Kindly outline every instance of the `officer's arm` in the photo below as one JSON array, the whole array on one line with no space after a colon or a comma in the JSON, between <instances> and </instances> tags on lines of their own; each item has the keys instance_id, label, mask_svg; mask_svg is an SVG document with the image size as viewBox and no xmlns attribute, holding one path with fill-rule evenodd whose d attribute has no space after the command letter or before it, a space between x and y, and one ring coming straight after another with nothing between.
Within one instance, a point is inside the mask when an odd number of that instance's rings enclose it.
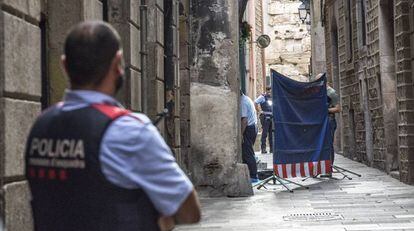
<instances>
[{"instance_id":1,"label":"officer's arm","mask_svg":"<svg viewBox=\"0 0 414 231\"><path fill-rule=\"evenodd\" d=\"M339 104L336 104L335 107L330 108L329 107L328 112L332 114L336 113L340 113L341 112L341 108Z\"/></svg>"},{"instance_id":2,"label":"officer's arm","mask_svg":"<svg viewBox=\"0 0 414 231\"><path fill-rule=\"evenodd\" d=\"M175 221L179 224L183 224L196 223L200 221L201 215L199 199L195 190L193 190L189 195L187 198L180 207L177 212L174 216L175 217Z\"/></svg>"},{"instance_id":3,"label":"officer's arm","mask_svg":"<svg viewBox=\"0 0 414 231\"><path fill-rule=\"evenodd\" d=\"M158 224L160 228L161 231L168 231L172 230L175 226L175 224L187 224L196 223L200 221L201 217L201 212L200 205L197 194L195 190L193 190L189 195L187 198L181 205L177 212L172 216L166 217L162 217L158 220Z\"/></svg>"},{"instance_id":4,"label":"officer's arm","mask_svg":"<svg viewBox=\"0 0 414 231\"><path fill-rule=\"evenodd\" d=\"M255 102L254 104L255 106L256 111L259 112L261 111L259 106L260 105Z\"/></svg>"},{"instance_id":5,"label":"officer's arm","mask_svg":"<svg viewBox=\"0 0 414 231\"><path fill-rule=\"evenodd\" d=\"M248 123L248 121L246 117L242 117L241 122L241 131L242 133L241 134L243 135Z\"/></svg>"},{"instance_id":6,"label":"officer's arm","mask_svg":"<svg viewBox=\"0 0 414 231\"><path fill-rule=\"evenodd\" d=\"M264 99L263 95L260 95L259 97L255 99L254 104L257 112L260 112L261 111L259 106L261 102L262 103L264 103L262 102L266 100Z\"/></svg>"}]
</instances>

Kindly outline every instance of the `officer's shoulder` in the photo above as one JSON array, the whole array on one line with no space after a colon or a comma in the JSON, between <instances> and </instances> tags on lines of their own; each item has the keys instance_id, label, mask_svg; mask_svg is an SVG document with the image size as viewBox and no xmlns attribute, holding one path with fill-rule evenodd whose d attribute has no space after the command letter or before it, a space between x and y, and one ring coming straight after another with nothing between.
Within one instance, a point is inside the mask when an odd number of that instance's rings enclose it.
<instances>
[{"instance_id":1,"label":"officer's shoulder","mask_svg":"<svg viewBox=\"0 0 414 231\"><path fill-rule=\"evenodd\" d=\"M129 113L129 114L125 116L130 119L135 120L142 124L150 124L152 123L148 116L144 115L146 114L138 113Z\"/></svg>"},{"instance_id":2,"label":"officer's shoulder","mask_svg":"<svg viewBox=\"0 0 414 231\"><path fill-rule=\"evenodd\" d=\"M114 126L121 127L129 127L132 129L140 128L141 127L145 127L150 124L151 124L151 120L145 115L140 113L135 113L129 112L131 113L125 114L119 117L113 122Z\"/></svg>"}]
</instances>

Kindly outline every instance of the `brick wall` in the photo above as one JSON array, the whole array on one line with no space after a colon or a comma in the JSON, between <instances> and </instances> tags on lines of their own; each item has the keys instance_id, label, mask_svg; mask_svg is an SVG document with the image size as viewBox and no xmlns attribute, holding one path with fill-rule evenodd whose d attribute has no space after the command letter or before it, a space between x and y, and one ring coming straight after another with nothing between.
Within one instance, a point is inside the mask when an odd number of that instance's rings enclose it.
<instances>
[{"instance_id":1,"label":"brick wall","mask_svg":"<svg viewBox=\"0 0 414 231\"><path fill-rule=\"evenodd\" d=\"M342 123L342 133L337 135L342 135L342 145L345 156L370 164L370 159L367 153L367 144L370 144L368 131L372 130L368 126L372 123L374 127L373 132L373 165L385 170L384 138L384 125L382 104L378 95L380 86L377 74L380 70L379 61L378 14L377 4L371 3L368 4L367 14L368 38L367 47L361 46L358 42L358 26L356 1L350 1L351 5L348 5L348 0L332 1L327 2L325 9L326 30L325 30L327 65L327 73L334 86L340 90L342 111L341 115ZM333 54L335 48L331 45L337 45L339 67L335 63L335 54ZM371 114L366 115L364 108L368 107ZM339 72L339 83L336 79L337 72ZM335 32L331 30L337 30L337 38L334 37ZM338 39L337 44L331 40Z\"/></svg>"},{"instance_id":2,"label":"brick wall","mask_svg":"<svg viewBox=\"0 0 414 231\"><path fill-rule=\"evenodd\" d=\"M356 43L357 37L356 29L355 4L348 5L346 0L338 2L338 19L337 23L338 29L338 46L339 68L339 86L341 97L343 138L343 147L344 155L357 160L363 161L365 156L365 127L363 114L360 97L359 86L359 82L356 73L355 65L358 58Z\"/></svg>"},{"instance_id":3,"label":"brick wall","mask_svg":"<svg viewBox=\"0 0 414 231\"><path fill-rule=\"evenodd\" d=\"M326 26L325 35L328 77L332 79L335 86L335 62L333 30L337 27L338 31L338 46L340 89L342 108L343 141L344 155L353 158L388 172L399 170L400 178L403 182L413 183L413 133L414 103L412 70L413 58L413 28L410 29L410 9L413 0L395 0L394 2L378 0L366 0L366 46L362 42L361 24L364 23L358 14L361 6L359 1L340 0L342 1L327 1L325 5L325 18ZM352 24L348 25L350 17Z\"/></svg>"},{"instance_id":4,"label":"brick wall","mask_svg":"<svg viewBox=\"0 0 414 231\"><path fill-rule=\"evenodd\" d=\"M411 67L412 61L412 56L414 48L410 42L410 15L411 17L411 23L413 22L412 5L412 1L406 0L395 0L395 38L397 50L396 51L396 62L397 90L399 114L398 118L399 144L400 164L401 168L400 173L400 177L402 181L413 184L414 182L414 101L414 97L412 71ZM411 8L411 15L410 12L410 6Z\"/></svg>"},{"instance_id":5,"label":"brick wall","mask_svg":"<svg viewBox=\"0 0 414 231\"><path fill-rule=\"evenodd\" d=\"M117 95L118 100L123 103L126 107L136 111L142 111L141 96L141 77L142 73L141 68L141 48L140 13L140 0L108 0L107 3L107 20L119 33L122 40L125 64L126 71L125 74L126 81L123 87Z\"/></svg>"},{"instance_id":6,"label":"brick wall","mask_svg":"<svg viewBox=\"0 0 414 231\"><path fill-rule=\"evenodd\" d=\"M155 119L157 114L163 110L165 106L165 100L164 58L164 0L147 0L146 3L146 39L145 37L146 48L145 52L146 56L144 66L145 64L145 90L143 87L143 93L144 95L143 100L145 101L143 110L151 119ZM159 129L165 138L165 123L159 123Z\"/></svg>"},{"instance_id":7,"label":"brick wall","mask_svg":"<svg viewBox=\"0 0 414 231\"><path fill-rule=\"evenodd\" d=\"M2 188L0 192L0 213L4 219L7 230L15 230L24 231L33 229L29 201L30 194L24 176L24 146L27 134L34 120L41 110L41 106L46 107L62 99L65 90L68 86L68 82L61 69L60 62L65 36L70 27L81 21L89 19L105 19L117 29L122 39L126 68L126 83L117 98L130 109L147 113L153 119L165 106L165 95L171 96L174 104L172 119L167 120L168 134L164 132L164 123L160 123L160 129L173 149L180 165L188 165L188 160L180 156L188 156L189 148L189 99L188 34L189 21L186 19L178 23L179 0L171 1L173 11L171 15L171 37L166 37L171 52L169 57L172 68L165 72L168 65L164 65L165 32L164 23L164 0L148 1L141 7L141 0L84 0L76 1L56 0L52 1L40 0L27 0L19 1L5 0L0 3L1 7L0 18L0 147L0 184ZM179 26L183 26L182 55L180 58L178 50L180 42L178 32ZM181 137L184 141L184 154L181 155ZM180 134L181 123L185 126L184 134ZM172 81L165 90L165 81ZM185 100L183 104L179 101L182 96ZM188 0L185 4L188 16ZM178 76L184 75L183 82ZM141 10L146 15L141 15Z\"/></svg>"},{"instance_id":8,"label":"brick wall","mask_svg":"<svg viewBox=\"0 0 414 231\"><path fill-rule=\"evenodd\" d=\"M412 78L412 89L411 93L409 91L406 93L411 94L411 99L414 97L414 47L414 0L411 0L410 5L410 14L409 12L410 20L410 28L411 34L410 32L411 58ZM407 149L407 153L409 153L409 156L412 157L414 153L414 136L414 128L413 121L411 121L410 124L407 124L405 133L401 132L400 131L400 135L408 135L406 136L411 138L409 142L407 142L407 147L410 147L410 150ZM411 102L411 113L414 108L414 102L412 99ZM413 119L413 116L411 116L411 119Z\"/></svg>"},{"instance_id":9,"label":"brick wall","mask_svg":"<svg viewBox=\"0 0 414 231\"><path fill-rule=\"evenodd\" d=\"M166 106L169 110L170 114L166 119L166 139L168 144L173 150L178 162L181 162L180 120L180 83L179 60L179 30L178 32L179 24L179 0L172 0L170 1L164 1L165 17L165 25L164 29L165 47L164 77L165 81L165 98Z\"/></svg>"},{"instance_id":10,"label":"brick wall","mask_svg":"<svg viewBox=\"0 0 414 231\"><path fill-rule=\"evenodd\" d=\"M380 40L379 36L380 32L379 21L379 0L368 1L368 5L367 14L367 44L368 55L366 76L368 84L368 88L369 108L371 113L371 117L373 129L373 166L381 169L385 169L385 152L383 144L384 144L384 133L382 119L383 119L380 89L380 84L379 80L380 76Z\"/></svg>"}]
</instances>

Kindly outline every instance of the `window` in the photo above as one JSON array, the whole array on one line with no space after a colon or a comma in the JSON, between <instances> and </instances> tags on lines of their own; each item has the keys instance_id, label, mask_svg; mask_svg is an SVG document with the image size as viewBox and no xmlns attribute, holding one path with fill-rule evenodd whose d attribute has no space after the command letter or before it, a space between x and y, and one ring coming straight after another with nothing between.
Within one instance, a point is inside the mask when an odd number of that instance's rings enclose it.
<instances>
[{"instance_id":1,"label":"window","mask_svg":"<svg viewBox=\"0 0 414 231\"><path fill-rule=\"evenodd\" d=\"M360 0L360 6L361 26L361 34L362 44L364 47L367 43L367 39L366 22L366 0Z\"/></svg>"}]
</instances>

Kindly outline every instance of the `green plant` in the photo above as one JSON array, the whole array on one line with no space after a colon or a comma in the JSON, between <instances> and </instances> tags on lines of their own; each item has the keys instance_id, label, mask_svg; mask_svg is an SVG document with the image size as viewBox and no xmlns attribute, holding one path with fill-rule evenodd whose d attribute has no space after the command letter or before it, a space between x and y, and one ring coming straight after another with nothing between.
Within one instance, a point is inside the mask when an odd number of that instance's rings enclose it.
<instances>
[{"instance_id":1,"label":"green plant","mask_svg":"<svg viewBox=\"0 0 414 231\"><path fill-rule=\"evenodd\" d=\"M241 26L240 32L241 30L240 39L242 42L246 42L251 36L251 32L252 28L248 22L245 21L241 23L240 28Z\"/></svg>"}]
</instances>

